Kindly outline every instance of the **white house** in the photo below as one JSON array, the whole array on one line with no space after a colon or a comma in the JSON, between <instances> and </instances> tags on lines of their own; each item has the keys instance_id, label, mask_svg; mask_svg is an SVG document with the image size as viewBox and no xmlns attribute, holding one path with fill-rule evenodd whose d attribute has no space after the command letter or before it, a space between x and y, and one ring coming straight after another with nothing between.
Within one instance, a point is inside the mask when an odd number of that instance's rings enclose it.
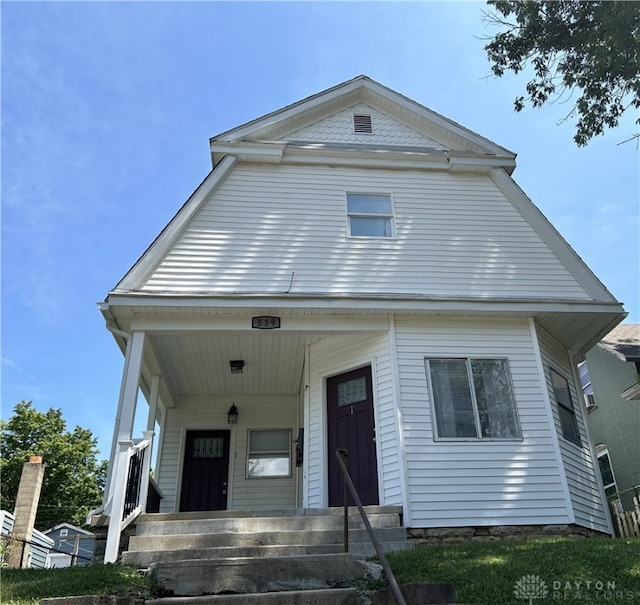
<instances>
[{"instance_id":1,"label":"white house","mask_svg":"<svg viewBox=\"0 0 640 605\"><path fill-rule=\"evenodd\" d=\"M343 502L334 449L347 448L356 485L364 504L401 505L407 528L434 528L559 525L612 533L595 456L586 427L575 361L624 318L625 311L511 178L516 154L366 77L361 76L211 138L212 171L99 307L125 358L105 502L93 517L95 526L111 521L107 558L116 556L119 529L145 507L147 481L125 491L128 477L148 477L149 445L153 439L158 452L154 470L162 512L327 507ZM133 435L138 390L150 404L147 432Z\"/></svg>"}]
</instances>

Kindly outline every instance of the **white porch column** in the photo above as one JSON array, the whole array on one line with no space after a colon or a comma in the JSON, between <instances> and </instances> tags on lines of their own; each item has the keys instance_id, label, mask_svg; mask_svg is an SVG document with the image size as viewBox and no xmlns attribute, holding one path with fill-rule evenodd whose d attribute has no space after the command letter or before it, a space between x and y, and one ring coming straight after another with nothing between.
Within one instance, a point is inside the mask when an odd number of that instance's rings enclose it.
<instances>
[{"instance_id":1,"label":"white porch column","mask_svg":"<svg viewBox=\"0 0 640 605\"><path fill-rule=\"evenodd\" d=\"M117 444L121 441L130 441L132 437L138 391L142 367L142 361L145 336L145 332L133 332L127 343L123 373L115 422L112 446L109 462L109 469L106 483L108 490L105 500L106 505L105 512L109 515L111 498L113 494L113 489L117 474L116 470L116 459L119 449Z\"/></svg>"},{"instance_id":2,"label":"white porch column","mask_svg":"<svg viewBox=\"0 0 640 605\"><path fill-rule=\"evenodd\" d=\"M126 362L125 373L123 377L123 386L118 407L119 416L116 420L117 442L131 440L132 436L140 380L142 367L142 362L145 336L145 332L133 332L131 338L129 356Z\"/></svg>"},{"instance_id":3,"label":"white porch column","mask_svg":"<svg viewBox=\"0 0 640 605\"><path fill-rule=\"evenodd\" d=\"M150 394L149 401L149 410L146 429L148 431L154 431L155 427L155 421L158 405L159 389L161 376L157 374L153 374L151 380Z\"/></svg>"}]
</instances>

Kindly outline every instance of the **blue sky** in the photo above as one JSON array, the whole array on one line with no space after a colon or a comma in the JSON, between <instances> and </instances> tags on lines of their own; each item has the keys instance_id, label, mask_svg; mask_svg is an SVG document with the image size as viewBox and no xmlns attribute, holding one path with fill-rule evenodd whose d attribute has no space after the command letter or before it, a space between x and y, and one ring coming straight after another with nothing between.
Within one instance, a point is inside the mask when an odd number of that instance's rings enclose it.
<instances>
[{"instance_id":1,"label":"blue sky","mask_svg":"<svg viewBox=\"0 0 640 605\"><path fill-rule=\"evenodd\" d=\"M31 399L37 409L61 408L69 426L88 427L97 438L103 457L107 457L124 361L96 306L132 265L210 170L209 137L363 73L519 154L514 178L629 312L628 322L640 322L639 247L639 155L637 143L618 144L636 132L635 115L627 114L619 127L580 149L573 144L573 120L562 122L571 107L570 98L538 110L513 111L513 98L524 90L525 77L491 78L482 40L492 32L481 20L485 4L478 2L256 2L2 2L2 416L7 418L18 401Z\"/></svg>"}]
</instances>

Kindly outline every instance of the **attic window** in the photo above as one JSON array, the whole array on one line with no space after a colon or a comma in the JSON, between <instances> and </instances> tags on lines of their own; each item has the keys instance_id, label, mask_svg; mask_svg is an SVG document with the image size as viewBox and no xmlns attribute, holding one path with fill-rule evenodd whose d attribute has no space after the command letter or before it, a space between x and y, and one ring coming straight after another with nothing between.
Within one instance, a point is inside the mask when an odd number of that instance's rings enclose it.
<instances>
[{"instance_id":1,"label":"attic window","mask_svg":"<svg viewBox=\"0 0 640 605\"><path fill-rule=\"evenodd\" d=\"M353 118L354 128L354 132L361 134L372 134L372 119L371 115L367 114L354 114Z\"/></svg>"}]
</instances>

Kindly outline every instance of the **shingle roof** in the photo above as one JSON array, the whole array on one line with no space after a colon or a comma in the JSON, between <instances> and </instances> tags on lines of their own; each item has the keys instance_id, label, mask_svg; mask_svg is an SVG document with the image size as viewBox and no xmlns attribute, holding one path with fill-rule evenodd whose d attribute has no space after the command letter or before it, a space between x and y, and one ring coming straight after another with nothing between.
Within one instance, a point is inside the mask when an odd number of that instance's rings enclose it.
<instances>
[{"instance_id":1,"label":"shingle roof","mask_svg":"<svg viewBox=\"0 0 640 605\"><path fill-rule=\"evenodd\" d=\"M619 325L606 335L598 344L599 347L625 361L640 361L640 324L623 324Z\"/></svg>"}]
</instances>

